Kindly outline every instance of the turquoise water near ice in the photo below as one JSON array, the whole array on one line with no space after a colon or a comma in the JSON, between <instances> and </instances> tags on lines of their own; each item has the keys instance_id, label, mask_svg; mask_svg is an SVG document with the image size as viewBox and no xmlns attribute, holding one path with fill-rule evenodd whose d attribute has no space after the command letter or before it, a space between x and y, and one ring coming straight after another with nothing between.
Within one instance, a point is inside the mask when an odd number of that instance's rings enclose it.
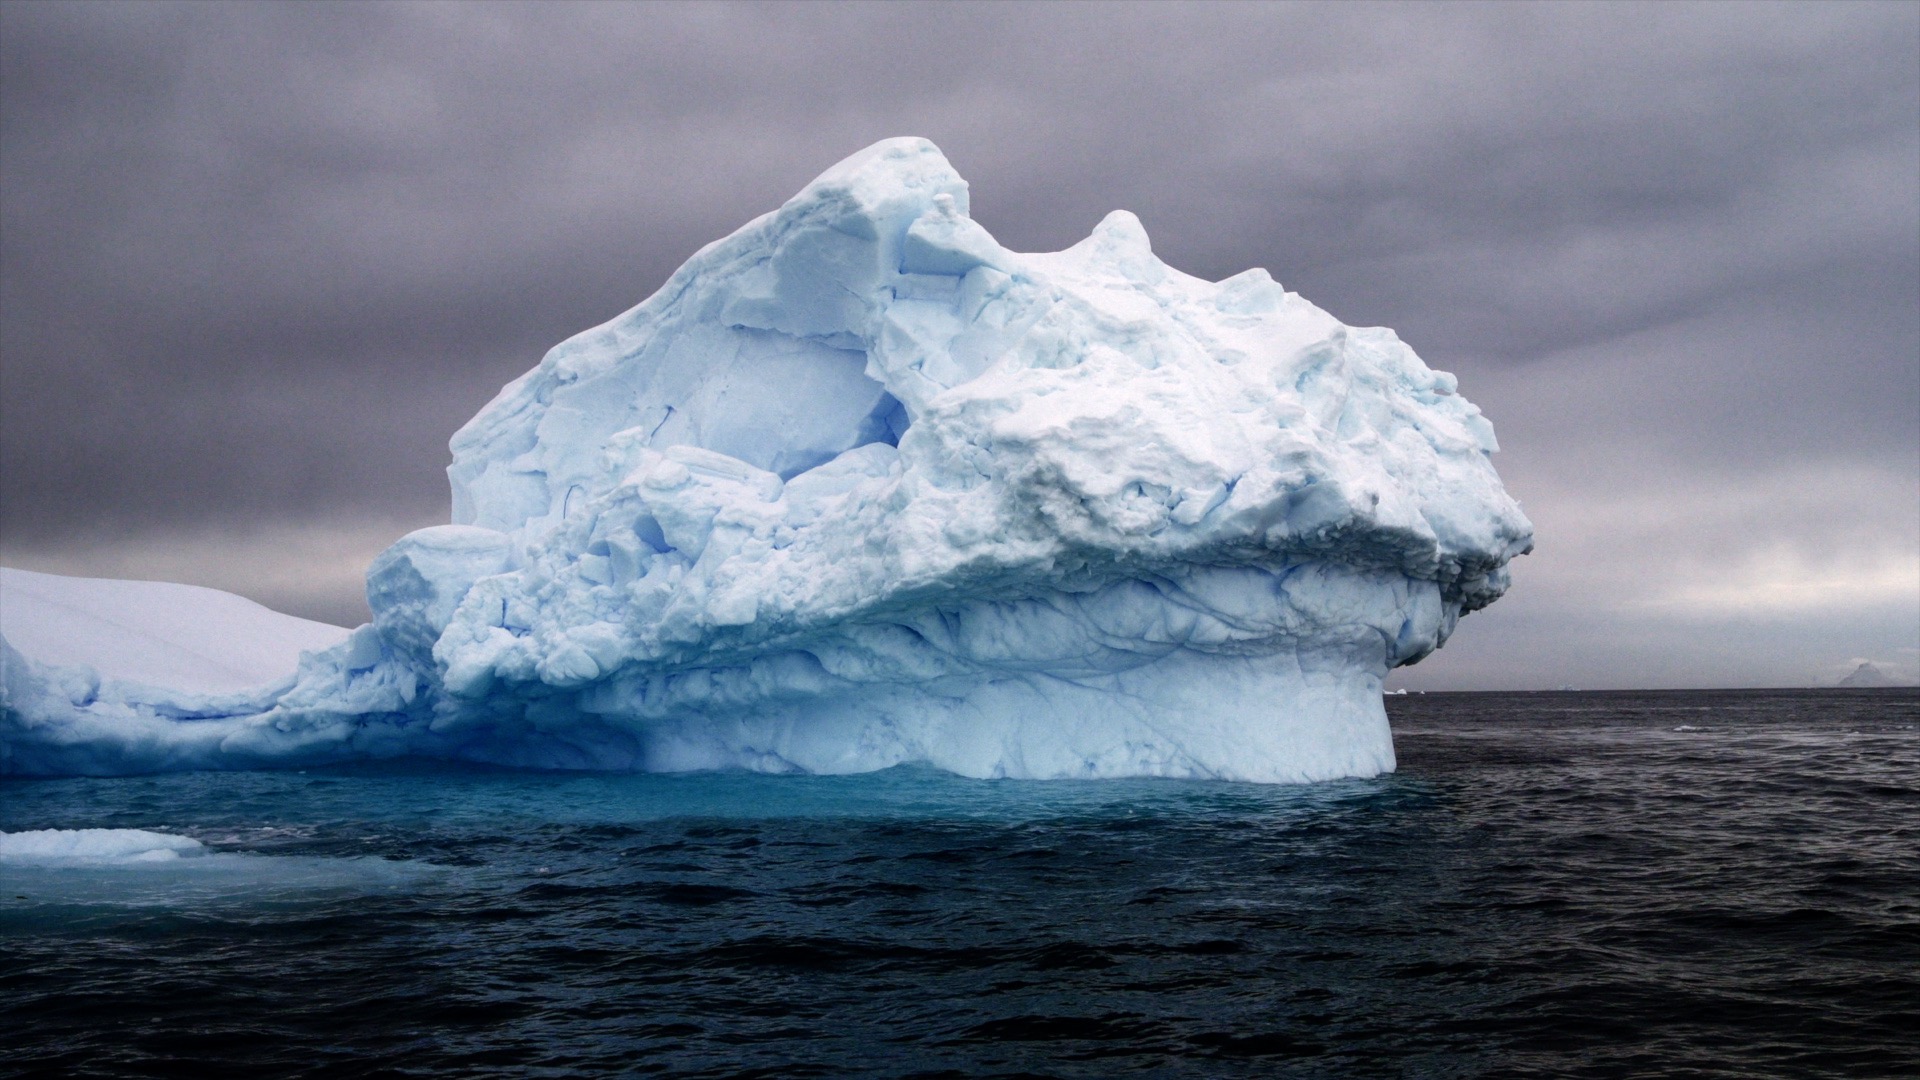
<instances>
[{"instance_id":1,"label":"turquoise water near ice","mask_svg":"<svg viewBox=\"0 0 1920 1080\"><path fill-rule=\"evenodd\" d=\"M210 853L160 864L0 863L0 1071L78 1076L434 1074L748 1076L1844 1076L1897 1074L1920 1057L1920 692L1852 691L1430 695L1390 699L1402 770L1377 780L1288 787L1158 781L980 782L912 768L854 777L626 776L393 764L320 770L0 781L0 831L129 827L194 837Z\"/></svg>"}]
</instances>

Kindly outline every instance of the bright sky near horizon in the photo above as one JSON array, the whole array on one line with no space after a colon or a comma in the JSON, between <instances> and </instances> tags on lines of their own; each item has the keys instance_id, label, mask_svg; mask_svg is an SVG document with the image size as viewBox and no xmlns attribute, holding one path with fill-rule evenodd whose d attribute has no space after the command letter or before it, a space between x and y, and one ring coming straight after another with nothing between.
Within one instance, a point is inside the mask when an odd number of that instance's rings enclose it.
<instances>
[{"instance_id":1,"label":"bright sky near horizon","mask_svg":"<svg viewBox=\"0 0 1920 1080\"><path fill-rule=\"evenodd\" d=\"M693 250L771 209L844 155L891 134L931 137L972 184L974 217L1016 251L1065 248L1116 207L1137 212L1167 263L1215 280L1256 265L1349 324L1390 326L1491 416L1504 447L1495 464L1538 528L1507 599L1466 619L1447 649L1388 682L1417 689L1831 684L1862 661L1920 680L1920 6L1910 4L1684 5L395 5L43 4L0 7L0 562L34 570L210 584L308 618L351 624L366 617L359 578L372 556L408 529L447 520L446 438L549 346L642 300Z\"/></svg>"}]
</instances>

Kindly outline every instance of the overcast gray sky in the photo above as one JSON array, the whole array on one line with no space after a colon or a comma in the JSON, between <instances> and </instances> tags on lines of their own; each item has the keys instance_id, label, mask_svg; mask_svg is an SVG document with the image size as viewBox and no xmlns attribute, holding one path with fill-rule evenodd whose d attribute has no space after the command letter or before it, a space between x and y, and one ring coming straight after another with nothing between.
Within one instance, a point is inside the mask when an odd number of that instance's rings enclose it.
<instances>
[{"instance_id":1,"label":"overcast gray sky","mask_svg":"<svg viewBox=\"0 0 1920 1080\"><path fill-rule=\"evenodd\" d=\"M293 613L354 625L366 616L358 575L401 532L447 520L446 438L550 345L643 299L692 251L778 204L836 160L887 135L929 136L972 183L975 218L1018 251L1064 248L1116 207L1139 214L1163 260L1210 279L1258 266L1349 324L1391 326L1491 416L1504 448L1495 463L1539 530L1506 600L1467 619L1447 649L1389 682L1417 688L1802 685L1833 681L1863 659L1920 679L1920 4L1376 5L542 4L4 4L0 22L0 559L32 570L187 581L230 589Z\"/></svg>"}]
</instances>

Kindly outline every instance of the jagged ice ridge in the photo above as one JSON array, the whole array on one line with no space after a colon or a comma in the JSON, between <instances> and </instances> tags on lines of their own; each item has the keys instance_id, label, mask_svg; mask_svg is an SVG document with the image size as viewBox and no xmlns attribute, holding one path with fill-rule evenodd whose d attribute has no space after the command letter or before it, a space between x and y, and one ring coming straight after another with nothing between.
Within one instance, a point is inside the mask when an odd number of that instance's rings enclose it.
<instances>
[{"instance_id":1,"label":"jagged ice ridge","mask_svg":"<svg viewBox=\"0 0 1920 1080\"><path fill-rule=\"evenodd\" d=\"M842 161L778 209L700 251L639 307L560 344L453 436L453 524L413 532L376 559L367 574L373 619L335 647L307 654L292 678L236 697L120 685L112 692L8 649L0 770L23 773L234 767L411 754L559 768L853 772L915 761L978 777L1175 776L1290 782L1376 774L1394 767L1380 679L1438 648L1462 616L1502 595L1509 560L1531 548L1531 527L1492 469L1493 430L1477 409L1388 330L1349 328L1255 269L1215 284L1161 264L1135 216L1115 211L1085 241L1057 254L1010 253L969 217L968 187L929 141L893 138Z\"/></svg>"}]
</instances>

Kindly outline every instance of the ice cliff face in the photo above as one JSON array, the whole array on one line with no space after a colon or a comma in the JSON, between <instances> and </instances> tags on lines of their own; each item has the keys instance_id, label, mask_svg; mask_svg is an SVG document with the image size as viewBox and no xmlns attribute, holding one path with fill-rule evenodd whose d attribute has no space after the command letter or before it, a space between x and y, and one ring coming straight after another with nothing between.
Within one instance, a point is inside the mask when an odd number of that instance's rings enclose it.
<instances>
[{"instance_id":1,"label":"ice cliff face","mask_svg":"<svg viewBox=\"0 0 1920 1080\"><path fill-rule=\"evenodd\" d=\"M1212 284L1164 266L1135 217L1118 211L1069 251L1010 253L968 217L967 186L930 142L895 138L842 161L778 210L699 252L640 307L559 345L453 437L454 524L412 533L375 561L367 580L374 623L304 665L298 684L261 715L234 719L207 764L360 753L427 753L561 767L856 771L918 760L973 776L1198 776L1283 781L1375 774L1393 767L1379 679L1439 647L1460 615L1497 599L1532 530L1492 470L1493 432L1479 412L1387 330L1349 328L1255 270Z\"/></svg>"}]
</instances>

